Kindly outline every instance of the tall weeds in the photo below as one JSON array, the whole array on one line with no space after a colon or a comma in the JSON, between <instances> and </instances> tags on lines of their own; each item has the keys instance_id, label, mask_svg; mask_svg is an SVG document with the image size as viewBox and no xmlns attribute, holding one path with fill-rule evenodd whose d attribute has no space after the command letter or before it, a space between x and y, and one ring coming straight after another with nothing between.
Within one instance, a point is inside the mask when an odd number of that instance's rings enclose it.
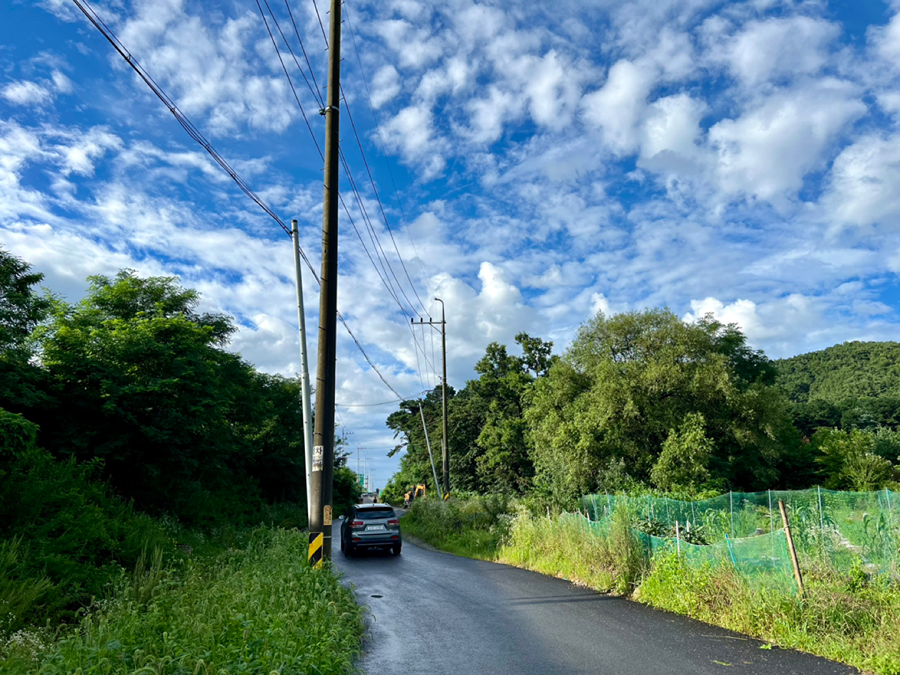
<instances>
[{"instance_id":1,"label":"tall weeds","mask_svg":"<svg viewBox=\"0 0 900 675\"><path fill-rule=\"evenodd\" d=\"M363 628L363 611L357 606L352 595L329 570L314 570L305 562L306 536L299 531L257 529L245 550L229 550L210 560L188 560L179 567L161 568L161 558L155 553L142 555L133 575L121 574L111 598L94 604L76 628L65 631L47 644L0 641L0 669L11 675L34 673L49 675L77 672L86 675L161 673L217 674L222 672L342 674L352 672Z\"/></svg>"}]
</instances>

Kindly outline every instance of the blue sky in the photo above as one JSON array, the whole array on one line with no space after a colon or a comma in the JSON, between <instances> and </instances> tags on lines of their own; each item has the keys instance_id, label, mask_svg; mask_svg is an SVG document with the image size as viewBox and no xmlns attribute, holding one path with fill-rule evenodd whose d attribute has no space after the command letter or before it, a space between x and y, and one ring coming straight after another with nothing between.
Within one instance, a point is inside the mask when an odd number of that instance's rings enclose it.
<instances>
[{"instance_id":1,"label":"blue sky","mask_svg":"<svg viewBox=\"0 0 900 675\"><path fill-rule=\"evenodd\" d=\"M410 335L409 316L439 316L438 297L447 302L450 383L462 387L489 341L511 344L520 330L552 340L563 350L579 325L593 314L667 305L687 320L708 312L742 327L753 345L778 358L857 339L894 340L898 326L900 251L900 3L757 0L733 4L700 0L442 2L349 0L345 3L343 87L375 183L372 187L344 107L341 145L361 196L358 203L342 176L347 208L370 250L380 245L391 265L379 268L393 290L388 291L342 212L339 309L385 378L405 397L438 384L439 341ZM84 293L86 276L132 267L144 274L173 274L203 293L204 308L233 313L242 327L230 347L263 370L291 374L299 371L291 244L277 224L245 197L68 0L12 1L0 6L0 243L46 275L46 285L74 302ZM109 0L91 5L168 95L283 220L300 220L303 248L319 269L322 163L291 92L255 1ZM339 419L370 459L380 487L397 465L383 455L394 443L383 423L393 397L343 332L338 341ZM318 85L325 83L326 50L312 0L289 0ZM318 143L322 144L325 121L276 30L275 35ZM270 1L271 8L305 69L284 0ZM305 275L309 327L317 326L317 286ZM390 237L373 189L378 190L394 239ZM364 208L377 241L366 234Z\"/></svg>"}]
</instances>

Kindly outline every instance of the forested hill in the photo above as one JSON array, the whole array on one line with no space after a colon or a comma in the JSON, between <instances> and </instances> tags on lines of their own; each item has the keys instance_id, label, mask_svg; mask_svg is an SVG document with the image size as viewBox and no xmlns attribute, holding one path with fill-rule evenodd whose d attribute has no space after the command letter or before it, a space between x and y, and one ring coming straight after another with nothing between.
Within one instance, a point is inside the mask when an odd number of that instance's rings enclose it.
<instances>
[{"instance_id":1,"label":"forested hill","mask_svg":"<svg viewBox=\"0 0 900 675\"><path fill-rule=\"evenodd\" d=\"M900 342L846 342L826 349L775 361L777 368L777 381L794 403L805 403L817 399L836 404L849 399L886 397L900 398Z\"/></svg>"}]
</instances>

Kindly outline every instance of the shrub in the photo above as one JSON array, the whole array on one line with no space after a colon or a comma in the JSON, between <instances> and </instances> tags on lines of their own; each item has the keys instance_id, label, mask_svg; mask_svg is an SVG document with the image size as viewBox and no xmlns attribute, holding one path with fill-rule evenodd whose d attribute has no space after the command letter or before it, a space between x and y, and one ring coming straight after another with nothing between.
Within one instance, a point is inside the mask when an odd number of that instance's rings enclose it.
<instances>
[{"instance_id":1,"label":"shrub","mask_svg":"<svg viewBox=\"0 0 900 675\"><path fill-rule=\"evenodd\" d=\"M163 527L146 515L136 513L130 505L113 495L106 484L97 480L100 461L79 464L72 460L59 462L34 444L37 427L19 416L0 410L0 428L4 432L2 446L6 450L0 457L0 550L5 552L8 568L14 570L22 599L34 594L26 589L42 588L43 592L16 611L16 622L6 630L14 630L24 622L43 623L47 620L72 618L77 607L89 602L92 596L102 596L106 585L122 566L132 568L146 545L172 548Z\"/></svg>"}]
</instances>

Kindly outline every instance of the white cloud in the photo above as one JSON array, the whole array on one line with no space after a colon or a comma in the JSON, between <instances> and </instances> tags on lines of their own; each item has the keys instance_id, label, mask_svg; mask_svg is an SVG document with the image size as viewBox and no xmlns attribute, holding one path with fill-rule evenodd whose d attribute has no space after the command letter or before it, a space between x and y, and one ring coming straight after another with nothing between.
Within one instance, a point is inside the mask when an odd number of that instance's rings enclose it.
<instances>
[{"instance_id":1,"label":"white cloud","mask_svg":"<svg viewBox=\"0 0 900 675\"><path fill-rule=\"evenodd\" d=\"M900 69L900 34L900 13L894 15L886 26L882 27L873 27L869 28L869 39L876 50L879 56L894 67Z\"/></svg>"},{"instance_id":2,"label":"white cloud","mask_svg":"<svg viewBox=\"0 0 900 675\"><path fill-rule=\"evenodd\" d=\"M499 139L508 120L517 118L521 114L523 101L514 95L495 86L491 86L486 97L470 101L467 106L470 114L468 136L476 143L493 143Z\"/></svg>"},{"instance_id":3,"label":"white cloud","mask_svg":"<svg viewBox=\"0 0 900 675\"><path fill-rule=\"evenodd\" d=\"M840 27L834 23L805 16L792 16L785 18L771 18L760 21L750 21L732 36L721 36L722 43L714 50L720 59L726 62L732 72L744 85L751 87L779 78L791 79L803 74L815 74L828 62L830 44L840 35Z\"/></svg>"},{"instance_id":4,"label":"white cloud","mask_svg":"<svg viewBox=\"0 0 900 675\"><path fill-rule=\"evenodd\" d=\"M870 135L862 138L843 150L835 160L831 173L829 190L822 200L828 214L838 222L859 225L881 224L894 228L900 213L900 137Z\"/></svg>"},{"instance_id":5,"label":"white cloud","mask_svg":"<svg viewBox=\"0 0 900 675\"><path fill-rule=\"evenodd\" d=\"M726 194L737 196L745 195L768 201L783 208L802 187L804 176L811 171L824 168L827 164L829 150L848 125L865 114L866 107L859 97L859 88L849 83L831 79L824 79L800 89L778 91L765 99L760 105L748 111L735 120L725 119L713 125L709 132L710 143L717 153L717 170L719 187Z\"/></svg>"},{"instance_id":6,"label":"white cloud","mask_svg":"<svg viewBox=\"0 0 900 675\"><path fill-rule=\"evenodd\" d=\"M431 179L443 170L446 162L441 152L441 142L434 138L433 115L430 109L422 105L405 107L391 119L382 125L382 134L387 146L400 152L408 162L421 163L424 167L423 180Z\"/></svg>"},{"instance_id":7,"label":"white cloud","mask_svg":"<svg viewBox=\"0 0 900 675\"><path fill-rule=\"evenodd\" d=\"M248 12L217 23L205 21L203 15L191 14L183 0L139 0L135 5L135 15L120 18L118 32L121 40L187 115L208 115L208 130L217 135L232 134L245 123L255 129L281 132L297 117L296 106L261 19ZM311 95L299 92L312 107ZM119 68L118 54L111 57ZM143 93L144 83L135 82ZM283 57L289 65L290 57L285 53Z\"/></svg>"},{"instance_id":8,"label":"white cloud","mask_svg":"<svg viewBox=\"0 0 900 675\"><path fill-rule=\"evenodd\" d=\"M71 93L74 88L70 79L59 70L53 70L52 75L52 80L57 92L65 94Z\"/></svg>"},{"instance_id":9,"label":"white cloud","mask_svg":"<svg viewBox=\"0 0 900 675\"><path fill-rule=\"evenodd\" d=\"M626 60L620 60L610 68L606 83L598 90L583 97L586 120L601 130L604 142L614 151L620 154L632 152L637 148L640 138L640 124L646 108L646 100L656 80L656 75L650 68L641 66Z\"/></svg>"},{"instance_id":10,"label":"white cloud","mask_svg":"<svg viewBox=\"0 0 900 675\"><path fill-rule=\"evenodd\" d=\"M379 69L372 78L372 104L374 108L378 109L393 99L401 90L399 79L399 75L395 67L389 64Z\"/></svg>"},{"instance_id":11,"label":"white cloud","mask_svg":"<svg viewBox=\"0 0 900 675\"><path fill-rule=\"evenodd\" d=\"M0 95L11 103L25 106L46 104L53 100L53 94L48 89L32 81L17 81L7 85L0 91Z\"/></svg>"},{"instance_id":12,"label":"white cloud","mask_svg":"<svg viewBox=\"0 0 900 675\"><path fill-rule=\"evenodd\" d=\"M706 103L694 99L686 94L678 94L656 100L649 108L644 129L644 137L641 148L641 155L646 160L658 160L650 163L649 167L666 162L666 156L675 156L690 160L698 155L697 141L701 139L700 121L706 109Z\"/></svg>"},{"instance_id":13,"label":"white cloud","mask_svg":"<svg viewBox=\"0 0 900 675\"><path fill-rule=\"evenodd\" d=\"M424 68L433 63L443 54L444 48L440 39L432 34L428 27L416 28L409 21L397 19L376 21L371 28L392 49L396 52L399 58L399 63L402 67L417 70Z\"/></svg>"}]
</instances>

